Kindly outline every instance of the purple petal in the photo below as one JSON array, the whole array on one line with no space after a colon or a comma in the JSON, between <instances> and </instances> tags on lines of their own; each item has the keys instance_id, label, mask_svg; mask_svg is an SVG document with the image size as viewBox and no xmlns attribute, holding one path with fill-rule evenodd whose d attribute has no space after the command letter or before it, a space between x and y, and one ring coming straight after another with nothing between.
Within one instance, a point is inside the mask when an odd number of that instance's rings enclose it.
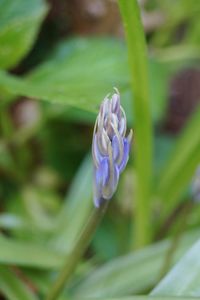
<instances>
[{"instance_id":1,"label":"purple petal","mask_svg":"<svg viewBox=\"0 0 200 300\"><path fill-rule=\"evenodd\" d=\"M122 117L119 123L119 128L118 129L121 136L124 136L125 134L126 127L125 123L125 119Z\"/></svg>"},{"instance_id":2,"label":"purple petal","mask_svg":"<svg viewBox=\"0 0 200 300\"><path fill-rule=\"evenodd\" d=\"M94 197L93 201L94 199L94 203L97 208L100 206L100 200L102 195L101 190L99 185L98 187L94 181L93 191Z\"/></svg>"},{"instance_id":3,"label":"purple petal","mask_svg":"<svg viewBox=\"0 0 200 300\"><path fill-rule=\"evenodd\" d=\"M99 167L98 169L97 167L95 174L96 172L96 181L97 185L103 186L107 183L109 175L109 164L108 159L109 158L105 157L101 160Z\"/></svg>"},{"instance_id":4,"label":"purple petal","mask_svg":"<svg viewBox=\"0 0 200 300\"><path fill-rule=\"evenodd\" d=\"M102 196L102 190L103 188L107 183L109 179L109 162L107 157L104 157L101 161L99 165L99 168L95 168L95 172L94 191L94 203L96 207L99 207L101 203L103 197Z\"/></svg>"},{"instance_id":5,"label":"purple petal","mask_svg":"<svg viewBox=\"0 0 200 300\"><path fill-rule=\"evenodd\" d=\"M119 155L119 141L116 135L115 135L112 140L113 157L114 161L116 161L118 159Z\"/></svg>"},{"instance_id":6,"label":"purple petal","mask_svg":"<svg viewBox=\"0 0 200 300\"><path fill-rule=\"evenodd\" d=\"M120 172L119 173L119 169L117 165L114 166L114 171L113 186L113 194L115 192L118 184Z\"/></svg>"},{"instance_id":7,"label":"purple petal","mask_svg":"<svg viewBox=\"0 0 200 300\"><path fill-rule=\"evenodd\" d=\"M124 169L125 168L129 158L130 146L130 144L126 138L124 140L124 149L123 158L121 164L119 166L119 172L121 173Z\"/></svg>"},{"instance_id":8,"label":"purple petal","mask_svg":"<svg viewBox=\"0 0 200 300\"><path fill-rule=\"evenodd\" d=\"M108 183L103 187L102 192L103 198L109 200L113 195L117 188L118 183L119 179L119 170L116 164L114 164L113 177L113 179L108 181Z\"/></svg>"}]
</instances>

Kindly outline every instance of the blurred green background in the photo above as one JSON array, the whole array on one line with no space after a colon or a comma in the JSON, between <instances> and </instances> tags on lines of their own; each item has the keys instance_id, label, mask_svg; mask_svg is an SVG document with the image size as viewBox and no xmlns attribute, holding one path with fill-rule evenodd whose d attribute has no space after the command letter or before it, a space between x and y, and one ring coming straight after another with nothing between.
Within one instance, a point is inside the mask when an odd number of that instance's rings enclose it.
<instances>
[{"instance_id":1,"label":"blurred green background","mask_svg":"<svg viewBox=\"0 0 200 300\"><path fill-rule=\"evenodd\" d=\"M116 87L120 90L122 104L127 114L129 127L134 127L134 121L129 69L123 28L117 2L112 0L32 0L0 0L0 231L0 289L3 299L35 299L35 294L44 296L63 261L64 256L72 250L75 239L88 218L92 208L92 167L90 154L93 126L102 99ZM135 179L134 156L130 161L126 170L121 177L117 192L110 204L108 212L67 289L65 295L86 296L120 296L147 293L158 281L168 243L165 238L175 235L183 221L181 215L188 202L195 198L191 191L191 182L200 161L200 115L198 106L200 99L200 1L192 0L139 0L149 54L148 58L151 114L154 127L154 147L152 197L151 203L153 235L150 242L153 244L142 250L134 251L134 236L131 231L134 226L134 209ZM197 204L188 214L186 223L182 233L183 237L176 248L174 260L181 256L198 237L200 222L200 208ZM92 271L98 267L102 267L101 271ZM137 267L138 273L133 273Z\"/></svg>"}]
</instances>

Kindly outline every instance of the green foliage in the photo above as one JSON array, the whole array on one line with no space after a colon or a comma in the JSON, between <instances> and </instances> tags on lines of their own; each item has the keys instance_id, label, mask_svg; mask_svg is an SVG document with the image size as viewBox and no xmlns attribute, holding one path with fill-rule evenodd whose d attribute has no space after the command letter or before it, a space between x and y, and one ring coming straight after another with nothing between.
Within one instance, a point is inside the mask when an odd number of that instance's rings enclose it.
<instances>
[{"instance_id":1,"label":"green foliage","mask_svg":"<svg viewBox=\"0 0 200 300\"><path fill-rule=\"evenodd\" d=\"M136 199L135 225L136 229L134 232L137 248L143 246L151 240L151 221L150 200L151 194L152 172L153 140L153 126L150 111L149 83L148 79L147 58L147 52L144 33L140 15L140 11L136 0L130 1L119 0L119 5L123 21L126 34L128 49L129 59L131 74L131 86L134 95L133 104L135 111L135 124L137 144L136 151L134 152L135 156L135 161L137 174Z\"/></svg>"},{"instance_id":2,"label":"green foliage","mask_svg":"<svg viewBox=\"0 0 200 300\"><path fill-rule=\"evenodd\" d=\"M45 245L39 245L31 243L21 242L17 240L6 238L2 236L0 238L1 247L0 252L0 263L5 264L13 265L11 264L22 266L28 266L42 268L58 268L62 261L62 254L51 249L52 248L48 249Z\"/></svg>"},{"instance_id":3,"label":"green foliage","mask_svg":"<svg viewBox=\"0 0 200 300\"><path fill-rule=\"evenodd\" d=\"M199 297L200 293L200 266L199 261L200 241L198 240L193 246L185 255L172 269L160 283L156 287L151 293L151 295L159 296L160 295L165 296L169 295L180 296L186 296Z\"/></svg>"},{"instance_id":4,"label":"green foliage","mask_svg":"<svg viewBox=\"0 0 200 300\"><path fill-rule=\"evenodd\" d=\"M20 300L18 299L25 300L36 300L38 299L34 293L19 279L17 278L16 273L15 271L10 269L6 267L1 266L0 273L0 289L7 298L7 299L16 300Z\"/></svg>"},{"instance_id":5,"label":"green foliage","mask_svg":"<svg viewBox=\"0 0 200 300\"><path fill-rule=\"evenodd\" d=\"M64 42L57 46L49 58L45 62L35 69L23 80L15 76L11 76L4 72L0 71L0 90L8 96L24 96L36 98L36 99L49 101L56 104L68 105L94 113L97 112L100 103L100 99L104 98L108 90L116 86L119 88L123 96L122 101L124 106L127 111L128 118L131 122L133 118L132 115L131 95L128 89L129 83L129 74L127 61L126 50L123 44L117 40L105 38L81 39L79 38ZM151 83L152 113L155 119L159 119L163 112L165 105L166 93L169 75L169 71L156 61L152 59L149 64ZM155 83L159 80L160 82L159 89L155 89Z\"/></svg>"},{"instance_id":6,"label":"green foliage","mask_svg":"<svg viewBox=\"0 0 200 300\"><path fill-rule=\"evenodd\" d=\"M162 267L163 261L163 257L165 257L169 245L169 241L164 241L147 247L142 250L138 250L132 254L117 258L99 268L93 271L76 286L74 288L74 292L76 297L83 295L90 297L103 297L107 296L112 297L116 297L126 295L138 294L145 290L147 290L154 286L158 280ZM185 235L177 250L174 260L176 260L183 254L187 247L193 243L199 235L199 230L198 232L194 232Z\"/></svg>"},{"instance_id":7,"label":"green foliage","mask_svg":"<svg viewBox=\"0 0 200 300\"><path fill-rule=\"evenodd\" d=\"M0 52L0 68L7 69L16 66L19 62L27 53L31 48L35 40L42 21L47 13L47 6L43 0L28 1L24 0L18 0L14 1L10 0L0 0L0 45L1 43Z\"/></svg>"},{"instance_id":8,"label":"green foliage","mask_svg":"<svg viewBox=\"0 0 200 300\"><path fill-rule=\"evenodd\" d=\"M127 1L119 0L119 7L125 27L128 51L123 41L115 37L79 37L57 32L62 26L55 17L60 4L52 9L44 0L0 0L0 231L0 297L10 300L30 300L45 299L63 266L78 265L78 269L70 271L71 281L66 281L63 293L58 299L63 300L81 299L122 300L189 300L200 297L200 266L199 262L200 250L199 234L200 224L200 210L197 203L183 216L182 214L193 200L191 181L200 162L200 109L195 107L182 132L169 134L165 127L165 121L171 111L167 111L169 94L173 92L170 83L183 68L195 68L198 73L199 53L199 1L177 0L150 1L146 6L144 16L155 19L160 12L163 21L146 36L150 52L147 57L144 32L140 20L140 11L136 0ZM133 127L134 135L133 152L128 169L122 177L119 189L111 202L101 228L96 232L95 237L82 259L77 260L83 249L78 248L82 230L87 223L93 210L92 195L93 170L90 152L93 126L100 103L107 93L112 93L113 86L120 90L122 104L126 112L129 126ZM49 9L51 14L45 20ZM178 86L175 95L182 87ZM91 233L96 228L89 228Z\"/></svg>"},{"instance_id":9,"label":"green foliage","mask_svg":"<svg viewBox=\"0 0 200 300\"><path fill-rule=\"evenodd\" d=\"M165 208L163 214L166 217L173 209L182 195L186 190L186 188L194 175L196 167L200 161L200 137L197 129L200 125L200 109L198 109L193 116L192 116L177 143L170 158L166 163L165 170L162 171L159 182L157 186L158 191L158 195L163 199Z\"/></svg>"}]
</instances>

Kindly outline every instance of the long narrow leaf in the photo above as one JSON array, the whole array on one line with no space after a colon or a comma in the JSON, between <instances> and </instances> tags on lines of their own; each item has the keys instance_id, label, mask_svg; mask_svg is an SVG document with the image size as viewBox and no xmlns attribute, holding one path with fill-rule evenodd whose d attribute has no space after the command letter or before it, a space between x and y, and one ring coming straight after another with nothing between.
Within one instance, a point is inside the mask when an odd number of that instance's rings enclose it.
<instances>
[{"instance_id":1,"label":"long narrow leaf","mask_svg":"<svg viewBox=\"0 0 200 300\"><path fill-rule=\"evenodd\" d=\"M65 254L71 250L76 239L78 235L79 235L89 216L93 206L92 195L92 166L91 157L86 157L86 158L81 165L75 177L62 208L59 218L58 223L58 227L50 243L54 247L64 252Z\"/></svg>"},{"instance_id":2,"label":"long narrow leaf","mask_svg":"<svg viewBox=\"0 0 200 300\"><path fill-rule=\"evenodd\" d=\"M98 298L98 300L195 300L195 298L191 297L160 297L144 296L131 296L133 297L128 297L112 298L108 297ZM87 298L83 297L85 298L78 298L75 300L97 300L97 298Z\"/></svg>"},{"instance_id":3,"label":"long narrow leaf","mask_svg":"<svg viewBox=\"0 0 200 300\"><path fill-rule=\"evenodd\" d=\"M200 136L199 132L200 124L200 107L194 114L189 121L186 127L176 145L170 159L166 164L165 170L161 173L161 177L158 182L157 193L159 197L163 200L163 211L161 219L165 218L173 209L177 204L178 201L185 190L192 177L194 173L195 169L200 161Z\"/></svg>"},{"instance_id":4,"label":"long narrow leaf","mask_svg":"<svg viewBox=\"0 0 200 300\"><path fill-rule=\"evenodd\" d=\"M31 290L21 281L13 271L8 268L1 266L0 269L0 292L5 296L7 300L36 300L37 298Z\"/></svg>"},{"instance_id":5,"label":"long narrow leaf","mask_svg":"<svg viewBox=\"0 0 200 300\"><path fill-rule=\"evenodd\" d=\"M194 244L194 245L185 255L164 278L152 292L151 295L158 296L187 296L200 297L200 240Z\"/></svg>"},{"instance_id":6,"label":"long narrow leaf","mask_svg":"<svg viewBox=\"0 0 200 300\"><path fill-rule=\"evenodd\" d=\"M74 287L74 292L75 296L80 297L81 295L93 297L104 297L108 296L113 297L128 295L135 293L139 293L152 287L156 284L156 282L159 278L167 251L170 244L169 241L164 241L147 247L131 254L115 259L94 271L93 271L84 279L80 283ZM185 235L178 247L174 259L177 260L199 236L199 230Z\"/></svg>"},{"instance_id":7,"label":"long narrow leaf","mask_svg":"<svg viewBox=\"0 0 200 300\"><path fill-rule=\"evenodd\" d=\"M39 268L44 269L59 268L63 260L63 256L62 253L54 251L50 249L45 246L18 241L10 238L6 238L0 235L0 263L4 264L26 266Z\"/></svg>"}]
</instances>

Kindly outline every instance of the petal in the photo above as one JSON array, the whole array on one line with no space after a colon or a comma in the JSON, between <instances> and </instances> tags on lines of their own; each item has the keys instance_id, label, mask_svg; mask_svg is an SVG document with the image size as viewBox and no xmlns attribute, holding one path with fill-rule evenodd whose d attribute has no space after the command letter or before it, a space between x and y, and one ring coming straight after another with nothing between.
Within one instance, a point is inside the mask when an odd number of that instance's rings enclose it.
<instances>
[{"instance_id":1,"label":"petal","mask_svg":"<svg viewBox=\"0 0 200 300\"><path fill-rule=\"evenodd\" d=\"M98 135L94 134L92 145L92 154L94 162L96 167L99 166L100 162L102 157L98 147L97 136Z\"/></svg>"},{"instance_id":2,"label":"petal","mask_svg":"<svg viewBox=\"0 0 200 300\"><path fill-rule=\"evenodd\" d=\"M110 179L107 184L102 188L102 192L103 198L109 200L113 195L117 188L118 183L119 179L119 170L116 164L114 164L113 172L113 176L111 181Z\"/></svg>"},{"instance_id":3,"label":"petal","mask_svg":"<svg viewBox=\"0 0 200 300\"><path fill-rule=\"evenodd\" d=\"M112 145L112 147L114 146L113 151L114 150L118 149L118 153L119 155L117 156L117 160L114 160L118 165L121 164L123 158L124 146L123 139L121 135L119 133L116 127L112 124L113 128L113 130L115 134L115 135L116 136L115 140L113 135L114 142L114 145ZM116 142L116 137L117 139L117 142Z\"/></svg>"},{"instance_id":4,"label":"petal","mask_svg":"<svg viewBox=\"0 0 200 300\"><path fill-rule=\"evenodd\" d=\"M102 187L101 187L94 182L93 189L93 199L95 207L98 207L96 208L100 207L100 206L102 203L104 199L103 200L102 193Z\"/></svg>"},{"instance_id":5,"label":"petal","mask_svg":"<svg viewBox=\"0 0 200 300\"><path fill-rule=\"evenodd\" d=\"M101 136L102 146L105 154L106 152L107 154L108 145L109 141L110 141L108 136L104 128L103 129Z\"/></svg>"},{"instance_id":6,"label":"petal","mask_svg":"<svg viewBox=\"0 0 200 300\"><path fill-rule=\"evenodd\" d=\"M97 209L100 205L102 195L101 193L101 189L94 183L93 189L93 193L94 197L93 199L95 207L97 207Z\"/></svg>"},{"instance_id":7,"label":"petal","mask_svg":"<svg viewBox=\"0 0 200 300\"><path fill-rule=\"evenodd\" d=\"M115 135L112 140L112 144L113 156L114 161L116 162L119 156L119 141L116 135Z\"/></svg>"},{"instance_id":8,"label":"petal","mask_svg":"<svg viewBox=\"0 0 200 300\"><path fill-rule=\"evenodd\" d=\"M106 185L109 179L109 166L108 157L104 157L101 161L98 168L95 168L94 173L95 171L95 177L93 186L94 194L94 203L96 207L99 207L103 199L102 190L104 188L102 187Z\"/></svg>"},{"instance_id":9,"label":"petal","mask_svg":"<svg viewBox=\"0 0 200 300\"><path fill-rule=\"evenodd\" d=\"M126 127L125 123L125 119L122 117L119 123L118 128L120 135L124 137L125 135Z\"/></svg>"},{"instance_id":10,"label":"petal","mask_svg":"<svg viewBox=\"0 0 200 300\"><path fill-rule=\"evenodd\" d=\"M109 178L109 166L108 157L104 157L101 161L98 168L95 171L95 176L96 184L99 186L104 186L107 182Z\"/></svg>"},{"instance_id":11,"label":"petal","mask_svg":"<svg viewBox=\"0 0 200 300\"><path fill-rule=\"evenodd\" d=\"M124 149L123 158L121 164L119 166L119 172L121 173L124 169L125 168L129 158L130 147L130 143L129 142L125 137L124 142Z\"/></svg>"},{"instance_id":12,"label":"petal","mask_svg":"<svg viewBox=\"0 0 200 300\"><path fill-rule=\"evenodd\" d=\"M111 108L112 112L117 114L119 112L120 108L120 97L119 95L115 93L112 97L111 102Z\"/></svg>"}]
</instances>

